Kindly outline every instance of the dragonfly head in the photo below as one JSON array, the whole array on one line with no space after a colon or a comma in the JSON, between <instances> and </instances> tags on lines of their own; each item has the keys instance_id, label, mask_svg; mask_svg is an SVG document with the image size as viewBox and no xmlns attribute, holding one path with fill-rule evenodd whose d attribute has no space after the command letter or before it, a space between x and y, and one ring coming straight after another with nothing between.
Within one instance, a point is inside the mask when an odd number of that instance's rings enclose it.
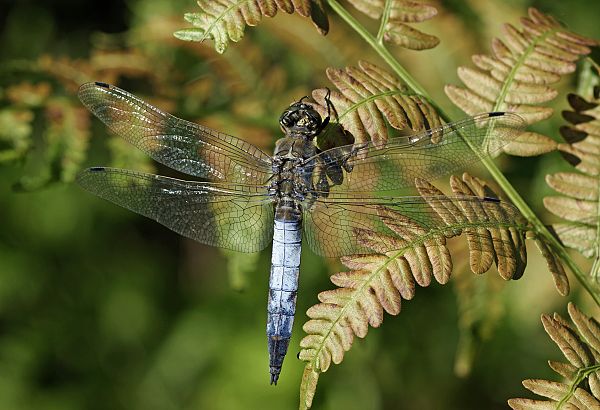
<instances>
[{"instance_id":1,"label":"dragonfly head","mask_svg":"<svg viewBox=\"0 0 600 410\"><path fill-rule=\"evenodd\" d=\"M282 114L279 121L283 132L287 135L301 135L308 139L312 139L322 131L322 120L320 115L311 105L307 104L302 101L305 97L304 96L301 100L290 105Z\"/></svg>"}]
</instances>

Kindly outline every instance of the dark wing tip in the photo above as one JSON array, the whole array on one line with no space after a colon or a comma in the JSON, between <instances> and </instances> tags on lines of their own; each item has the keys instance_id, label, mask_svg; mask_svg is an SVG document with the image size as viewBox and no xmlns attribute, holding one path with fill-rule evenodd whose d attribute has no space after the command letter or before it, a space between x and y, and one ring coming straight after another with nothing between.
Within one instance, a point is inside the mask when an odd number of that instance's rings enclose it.
<instances>
[{"instance_id":1,"label":"dark wing tip","mask_svg":"<svg viewBox=\"0 0 600 410\"><path fill-rule=\"evenodd\" d=\"M102 179L107 178L109 174L112 169L107 167L98 166L94 167L87 168L79 172L76 176L76 182L81 186L89 190L90 185L90 181L98 181L98 179Z\"/></svg>"},{"instance_id":2,"label":"dark wing tip","mask_svg":"<svg viewBox=\"0 0 600 410\"><path fill-rule=\"evenodd\" d=\"M486 197L488 196L484 197L483 196L483 200L487 202L500 203L501 201L500 199L492 197Z\"/></svg>"},{"instance_id":3,"label":"dark wing tip","mask_svg":"<svg viewBox=\"0 0 600 410\"><path fill-rule=\"evenodd\" d=\"M115 87L107 83L101 82L89 82L81 85L78 92L79 98L83 100L84 99L86 94L87 94L92 90L91 92L99 87L108 90Z\"/></svg>"},{"instance_id":4,"label":"dark wing tip","mask_svg":"<svg viewBox=\"0 0 600 410\"><path fill-rule=\"evenodd\" d=\"M527 121L517 113L513 112L503 112L497 111L499 112L488 112L486 118L496 118L503 117L498 121L501 121L503 125L513 128L517 129L524 130L527 125Z\"/></svg>"},{"instance_id":5,"label":"dark wing tip","mask_svg":"<svg viewBox=\"0 0 600 410\"><path fill-rule=\"evenodd\" d=\"M277 385L278 377L279 379L279 374L275 374L271 373L270 384L275 386Z\"/></svg>"}]
</instances>

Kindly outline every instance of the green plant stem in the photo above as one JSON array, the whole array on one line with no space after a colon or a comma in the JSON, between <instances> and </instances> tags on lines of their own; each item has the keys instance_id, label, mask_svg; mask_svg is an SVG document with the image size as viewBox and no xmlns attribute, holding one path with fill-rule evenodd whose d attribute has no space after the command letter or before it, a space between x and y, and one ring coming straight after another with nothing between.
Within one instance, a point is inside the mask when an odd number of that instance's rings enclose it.
<instances>
[{"instance_id":1,"label":"green plant stem","mask_svg":"<svg viewBox=\"0 0 600 410\"><path fill-rule=\"evenodd\" d=\"M444 114L442 109L431 99L426 91L404 68L391 54L383 44L378 42L376 38L363 26L343 7L335 0L327 0L330 7L352 28L367 42L406 84L411 90L427 99L430 104L436 109L444 121L449 121L449 118Z\"/></svg>"},{"instance_id":2,"label":"green plant stem","mask_svg":"<svg viewBox=\"0 0 600 410\"><path fill-rule=\"evenodd\" d=\"M590 276L584 273L575 262L568 253L566 249L548 229L531 209L489 157L483 158L484 165L508 197L533 227L534 232L538 235L543 237L545 241L551 245L554 251L558 253L559 258L566 264L582 285L594 300L599 307L600 305L600 295L597 290L597 287Z\"/></svg>"},{"instance_id":3,"label":"green plant stem","mask_svg":"<svg viewBox=\"0 0 600 410\"><path fill-rule=\"evenodd\" d=\"M490 158L481 156L481 161L498 184L521 213L531 224L535 233L540 236L551 245L562 261L566 264L599 307L600 305L600 294L590 276L585 274L577 265L559 241L555 238L518 193ZM447 122L451 122L451 119L440 106L435 103L424 88L418 83L390 53L382 42L378 42L376 38L343 7L335 0L326 0L331 8L354 30L370 45L411 90L425 98L434 106L442 119Z\"/></svg>"},{"instance_id":4,"label":"green plant stem","mask_svg":"<svg viewBox=\"0 0 600 410\"><path fill-rule=\"evenodd\" d=\"M392 0L386 0L384 6L381 18L380 26L378 31L376 40L378 44L383 45L385 30L390 17L391 12Z\"/></svg>"},{"instance_id":5,"label":"green plant stem","mask_svg":"<svg viewBox=\"0 0 600 410\"><path fill-rule=\"evenodd\" d=\"M590 276L596 281L596 283L600 282L600 255L597 255L594 261L590 272Z\"/></svg>"},{"instance_id":6,"label":"green plant stem","mask_svg":"<svg viewBox=\"0 0 600 410\"><path fill-rule=\"evenodd\" d=\"M565 404L568 403L571 398L574 394L580 384L592 374L596 372L600 369L600 365L596 364L591 366L578 369L576 376L570 383L569 390L561 400L557 402L556 409L562 409Z\"/></svg>"}]
</instances>

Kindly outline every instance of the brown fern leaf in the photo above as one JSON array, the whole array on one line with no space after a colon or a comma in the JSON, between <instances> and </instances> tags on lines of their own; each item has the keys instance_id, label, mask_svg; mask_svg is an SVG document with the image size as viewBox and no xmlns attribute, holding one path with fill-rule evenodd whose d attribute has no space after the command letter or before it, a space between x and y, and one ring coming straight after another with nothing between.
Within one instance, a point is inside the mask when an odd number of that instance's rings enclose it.
<instances>
[{"instance_id":1,"label":"brown fern leaf","mask_svg":"<svg viewBox=\"0 0 600 410\"><path fill-rule=\"evenodd\" d=\"M553 225L553 229L566 246L577 250L587 257L599 257L598 250L599 243L598 232L600 214L598 188L600 183L600 152L597 148L600 144L600 99L596 98L589 101L575 94L569 94L568 99L573 111L564 111L563 116L571 125L561 127L561 133L567 142L559 147L565 159L581 172L560 172L546 176L547 183L563 196L549 196L544 199L544 204L549 211L562 218L566 221Z\"/></svg>"},{"instance_id":2,"label":"brown fern leaf","mask_svg":"<svg viewBox=\"0 0 600 410\"><path fill-rule=\"evenodd\" d=\"M553 112L552 108L541 105L555 98L558 92L548 85L558 82L563 75L574 72L579 57L590 53L590 47L599 45L596 40L583 37L567 30L552 17L544 14L533 8L529 8L529 17L521 19L521 29L509 24L504 25L504 41L496 38L492 41L492 55L473 55L473 61L477 68L460 67L457 73L467 88L449 85L444 89L451 100L466 113L473 114L486 111L506 111L518 113L530 124L548 118ZM558 144L549 137L537 133L529 132L523 134L515 141L508 144L503 148L506 153L522 156L534 156L555 150Z\"/></svg>"},{"instance_id":3,"label":"brown fern leaf","mask_svg":"<svg viewBox=\"0 0 600 410\"><path fill-rule=\"evenodd\" d=\"M435 36L424 33L410 26L405 23L416 23L425 21L430 19L437 15L437 9L433 6L418 2L407 0L393 0L389 1L381 0L348 0L352 5L361 12L374 19L386 19L383 33L385 40L408 49L420 50L433 48L439 44L439 39Z\"/></svg>"},{"instance_id":4,"label":"brown fern leaf","mask_svg":"<svg viewBox=\"0 0 600 410\"><path fill-rule=\"evenodd\" d=\"M237 42L243 37L245 26L257 26L261 21L263 16L274 17L279 9L289 14L296 12L304 17L310 17L320 33L324 35L328 32L329 24L322 0L200 0L196 1L202 12L196 13L186 13L183 17L195 27L176 31L174 35L181 40L202 42L207 39L213 39L216 51L221 53L225 51L230 41Z\"/></svg>"},{"instance_id":5,"label":"brown fern leaf","mask_svg":"<svg viewBox=\"0 0 600 410\"><path fill-rule=\"evenodd\" d=\"M559 293L564 296L569 295L570 287L567 275L562 262L555 252L552 252L550 247L542 238L537 236L531 231L527 233L529 237L534 240L540 252L546 261L549 270L553 277L553 280L556 288ZM478 196L496 196L483 181L475 177L465 174L463 178L469 178L469 184L474 190L474 194ZM525 261L525 255L522 255L521 261ZM498 271L502 274L502 269Z\"/></svg>"},{"instance_id":6,"label":"brown fern leaf","mask_svg":"<svg viewBox=\"0 0 600 410\"><path fill-rule=\"evenodd\" d=\"M495 263L501 276L506 279L517 279L522 275L526 261L524 235L528 228L522 217L513 206L495 199L488 188L489 196L478 197L473 194L487 190L482 182L465 174L461 180L455 177L450 178L454 197L448 197L428 182L420 179L416 180L416 186L421 196L412 198L406 210L394 211L381 207L378 214L387 229L385 233L356 228L355 233L364 247L373 253L348 256L340 260L351 270L334 274L330 280L339 288L322 292L318 296L320 303L308 309L307 314L310 319L302 327L307 334L301 342L300 359L307 362L301 388L301 408L309 408L320 373L326 371L332 362L338 364L352 345L355 336L365 338L369 326L376 327L381 326L384 311L394 315L400 313L401 299L413 299L416 285L428 286L433 278L442 285L449 280L452 269L452 260L446 243L448 238L464 234L469 244L470 266L475 273L484 273ZM425 205L417 210L414 204Z\"/></svg>"},{"instance_id":7,"label":"brown fern leaf","mask_svg":"<svg viewBox=\"0 0 600 410\"><path fill-rule=\"evenodd\" d=\"M327 75L330 80L339 90L317 89L313 91L312 96L318 104L316 107L323 117L329 113L326 97L330 92L330 100L333 107L332 122L339 124L346 130L352 134L356 143L365 142L371 140L377 144L381 144L388 140L390 135L387 124L398 130L410 127L414 132L435 127L441 125L441 121L434 107L423 98L409 91L405 85L390 73L371 63L364 61L359 61L358 67L347 67L343 69L327 68Z\"/></svg>"},{"instance_id":8,"label":"brown fern leaf","mask_svg":"<svg viewBox=\"0 0 600 410\"><path fill-rule=\"evenodd\" d=\"M596 320L585 315L573 304L569 302L568 309L570 319L576 328L571 327L566 320L555 313L553 317L546 315L542 315L542 322L546 331L562 352L569 363L549 362L550 367L566 380L562 382L556 382L540 379L529 379L523 381L523 385L529 390L551 400L540 400L517 398L508 400L508 404L514 409L523 409L568 408L577 410L600 409L600 326Z\"/></svg>"}]
</instances>

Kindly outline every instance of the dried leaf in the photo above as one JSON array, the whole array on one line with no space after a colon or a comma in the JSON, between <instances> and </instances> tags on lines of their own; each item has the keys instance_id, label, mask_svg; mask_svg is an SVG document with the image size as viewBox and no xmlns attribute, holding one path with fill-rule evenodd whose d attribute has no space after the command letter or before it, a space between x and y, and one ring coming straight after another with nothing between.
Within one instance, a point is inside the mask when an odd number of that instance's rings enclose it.
<instances>
[{"instance_id":1,"label":"dried leaf","mask_svg":"<svg viewBox=\"0 0 600 410\"><path fill-rule=\"evenodd\" d=\"M598 180L591 176L576 173L558 172L560 173L550 174L546 176L546 181L550 187L558 192L570 197L585 200L594 201L598 201Z\"/></svg>"},{"instance_id":2,"label":"dried leaf","mask_svg":"<svg viewBox=\"0 0 600 410\"><path fill-rule=\"evenodd\" d=\"M327 68L327 76L340 91L323 89L314 90L312 95L319 105L315 106L324 118L328 112L328 105L325 98L330 92L330 100L333 107L332 121L339 124L354 137L355 142L359 143L371 140L379 144L385 142L389 137L388 123L391 127L400 130L410 127L414 132L441 125L441 120L433 107L424 99L409 91L405 85L389 73L375 65L365 61L359 61L359 66L342 69Z\"/></svg>"},{"instance_id":3,"label":"dried leaf","mask_svg":"<svg viewBox=\"0 0 600 410\"><path fill-rule=\"evenodd\" d=\"M536 156L556 150L558 144L552 139L539 133L531 132L522 132L518 138L503 146L503 151L508 154L526 157L531 156Z\"/></svg>"},{"instance_id":4,"label":"dried leaf","mask_svg":"<svg viewBox=\"0 0 600 410\"><path fill-rule=\"evenodd\" d=\"M539 238L534 238L535 243L546 261L548 269L553 276L556 288L562 296L568 295L570 287L567 276L561 260L544 241Z\"/></svg>"},{"instance_id":5,"label":"dried leaf","mask_svg":"<svg viewBox=\"0 0 600 410\"><path fill-rule=\"evenodd\" d=\"M546 209L565 220L565 222L553 225L553 229L565 246L575 249L587 257L598 257L599 239L597 235L600 212L598 189L600 182L600 99L596 98L589 101L578 95L570 94L567 99L574 111L564 111L563 115L572 125L561 127L561 133L568 143L558 145L564 157L582 173L572 172L562 172L546 176L547 185L565 196L549 196L543 199Z\"/></svg>"},{"instance_id":6,"label":"dried leaf","mask_svg":"<svg viewBox=\"0 0 600 410\"><path fill-rule=\"evenodd\" d=\"M311 408L320 372L316 371L310 366L307 365L304 370L301 382L300 391L301 402L300 403L300 410L308 409Z\"/></svg>"},{"instance_id":7,"label":"dried leaf","mask_svg":"<svg viewBox=\"0 0 600 410\"><path fill-rule=\"evenodd\" d=\"M600 357L600 327L597 321L585 315L570 302L568 308L570 319L575 326L573 328L562 318L557 314L552 317L543 314L542 319L546 332L559 347L564 355L568 360L569 364L554 362L550 362L551 368L564 378L566 382L557 382L540 379L530 379L522 381L527 390L551 400L515 399L510 399L508 403L512 409L553 409L557 408L588 409L600 409L599 393Z\"/></svg>"},{"instance_id":8,"label":"dried leaf","mask_svg":"<svg viewBox=\"0 0 600 410\"><path fill-rule=\"evenodd\" d=\"M385 40L405 48L416 50L431 49L438 45L440 40L435 36L424 33L405 24L397 22L393 24L388 23L388 27L384 35Z\"/></svg>"},{"instance_id":9,"label":"dried leaf","mask_svg":"<svg viewBox=\"0 0 600 410\"><path fill-rule=\"evenodd\" d=\"M460 67L457 74L467 88L449 85L445 89L446 93L453 102L465 112L471 115L479 112L502 111L514 112L521 115L529 123L536 122L551 116L552 108L537 105L554 99L558 93L548 85L558 82L562 75L575 71L574 61L590 52L590 47L599 44L594 40L582 37L570 32L551 17L543 14L533 8L529 8L529 17L521 19L522 29L508 24L504 25L504 41L496 38L492 42L492 55L473 55L473 61L478 69ZM504 146L504 151L512 155L527 156L539 155L557 149L559 145L551 139L535 133L527 133L517 141Z\"/></svg>"},{"instance_id":10,"label":"dried leaf","mask_svg":"<svg viewBox=\"0 0 600 410\"><path fill-rule=\"evenodd\" d=\"M185 41L194 41L201 42L207 39L214 40L216 52L224 53L230 41L237 42L244 36L245 26L257 26L261 21L263 16L272 17L280 10L290 14L295 11L304 17L310 17L321 34L327 34L329 24L321 0L244 0L240 1L230 0L198 0L197 2L202 12L194 13L186 13L183 17L195 27L175 31L174 36Z\"/></svg>"},{"instance_id":11,"label":"dried leaf","mask_svg":"<svg viewBox=\"0 0 600 410\"><path fill-rule=\"evenodd\" d=\"M373 19L377 19L386 18L384 30L384 39L390 42L405 48L416 50L420 50L433 48L439 44L439 39L435 36L424 33L406 24L422 22L430 19L437 15L437 9L433 6L422 3L409 0L394 0L390 1L382 0L348 0L355 8Z\"/></svg>"},{"instance_id":12,"label":"dried leaf","mask_svg":"<svg viewBox=\"0 0 600 410\"><path fill-rule=\"evenodd\" d=\"M301 392L301 406L310 405L316 386L317 373L326 372L332 363L340 363L356 337L365 337L369 327L381 326L385 312L395 315L400 312L402 299L410 299L414 294L415 282L421 286L428 286L434 277L439 283L447 283L452 269L452 260L446 244L447 239L464 233L468 240L472 268L479 273L496 261L501 276L506 279L521 277L526 261L524 235L528 228L514 207L494 198L495 194L481 181L466 174L461 179L452 177L451 184L454 197L448 197L427 181L418 178L415 183L421 197L411 198L411 206L420 203L426 206L417 211L413 208L391 210L382 206L378 211L379 217L388 230L382 233L358 228L355 233L365 248L370 249L373 253L347 256L340 259L351 271L334 274L330 279L338 288L319 293L319 303L306 311L309 319L302 327L307 334L301 341L300 359L307 362Z\"/></svg>"}]
</instances>

